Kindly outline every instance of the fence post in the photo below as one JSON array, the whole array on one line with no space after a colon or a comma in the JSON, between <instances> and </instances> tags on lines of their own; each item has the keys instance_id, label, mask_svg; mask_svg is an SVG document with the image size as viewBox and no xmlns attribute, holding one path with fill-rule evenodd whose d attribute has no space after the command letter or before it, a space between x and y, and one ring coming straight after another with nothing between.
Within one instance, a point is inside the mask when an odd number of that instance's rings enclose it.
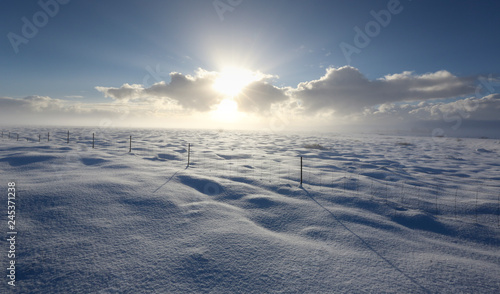
<instances>
[{"instance_id":1,"label":"fence post","mask_svg":"<svg viewBox=\"0 0 500 294\"><path fill-rule=\"evenodd\" d=\"M455 193L454 202L454 211L455 219L457 219L457 200L458 188L457 188Z\"/></svg>"},{"instance_id":2,"label":"fence post","mask_svg":"<svg viewBox=\"0 0 500 294\"><path fill-rule=\"evenodd\" d=\"M50 132L48 132L48 140L47 140L49 143L50 139Z\"/></svg>"},{"instance_id":3,"label":"fence post","mask_svg":"<svg viewBox=\"0 0 500 294\"><path fill-rule=\"evenodd\" d=\"M189 167L190 163L190 143L188 143L188 158L187 167Z\"/></svg>"},{"instance_id":4,"label":"fence post","mask_svg":"<svg viewBox=\"0 0 500 294\"><path fill-rule=\"evenodd\" d=\"M478 197L479 189L478 187L476 191L475 206L475 222L477 225L478 219Z\"/></svg>"},{"instance_id":5,"label":"fence post","mask_svg":"<svg viewBox=\"0 0 500 294\"><path fill-rule=\"evenodd\" d=\"M94 150L95 137L95 133L93 133L92 149L93 148Z\"/></svg>"},{"instance_id":6,"label":"fence post","mask_svg":"<svg viewBox=\"0 0 500 294\"><path fill-rule=\"evenodd\" d=\"M67 136L67 144L69 144L69 131L68 129Z\"/></svg>"},{"instance_id":7,"label":"fence post","mask_svg":"<svg viewBox=\"0 0 500 294\"><path fill-rule=\"evenodd\" d=\"M132 147L131 149L132 143L132 136L130 135L129 151L130 154Z\"/></svg>"},{"instance_id":8,"label":"fence post","mask_svg":"<svg viewBox=\"0 0 500 294\"><path fill-rule=\"evenodd\" d=\"M300 187L302 187L303 179L303 158L301 155L300 160Z\"/></svg>"},{"instance_id":9,"label":"fence post","mask_svg":"<svg viewBox=\"0 0 500 294\"><path fill-rule=\"evenodd\" d=\"M436 190L435 201L435 205L436 215L439 214L438 201L439 186L436 185Z\"/></svg>"}]
</instances>

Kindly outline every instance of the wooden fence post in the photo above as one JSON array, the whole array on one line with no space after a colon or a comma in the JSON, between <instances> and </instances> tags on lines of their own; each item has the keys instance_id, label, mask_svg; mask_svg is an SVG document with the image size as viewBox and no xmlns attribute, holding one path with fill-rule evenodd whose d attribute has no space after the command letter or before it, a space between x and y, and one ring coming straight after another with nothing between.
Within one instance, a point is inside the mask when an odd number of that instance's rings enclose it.
<instances>
[{"instance_id":1,"label":"wooden fence post","mask_svg":"<svg viewBox=\"0 0 500 294\"><path fill-rule=\"evenodd\" d=\"M190 163L190 142L188 145L188 160L187 167L189 167Z\"/></svg>"},{"instance_id":2,"label":"wooden fence post","mask_svg":"<svg viewBox=\"0 0 500 294\"><path fill-rule=\"evenodd\" d=\"M301 155L300 160L300 187L302 187L303 181L303 158Z\"/></svg>"}]
</instances>

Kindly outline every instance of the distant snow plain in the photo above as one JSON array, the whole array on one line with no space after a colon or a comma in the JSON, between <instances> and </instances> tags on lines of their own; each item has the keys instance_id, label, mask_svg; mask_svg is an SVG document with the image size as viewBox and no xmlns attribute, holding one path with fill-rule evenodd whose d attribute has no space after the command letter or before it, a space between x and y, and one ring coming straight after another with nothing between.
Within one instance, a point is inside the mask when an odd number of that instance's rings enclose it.
<instances>
[{"instance_id":1,"label":"distant snow plain","mask_svg":"<svg viewBox=\"0 0 500 294\"><path fill-rule=\"evenodd\" d=\"M6 200L8 182L15 181L17 188L17 216L18 243L16 287L8 286L5 269L0 288L15 293L500 293L500 141L491 139L410 137L381 135L315 135L256 132L175 130L71 129L68 144L67 129L13 128L4 131L0 144L0 177ZM0 241L2 267L6 268L8 243L5 237ZM6 213L1 222L4 236L7 222ZM300 186L300 157L304 164ZM92 133L96 144L92 149Z\"/></svg>"}]
</instances>

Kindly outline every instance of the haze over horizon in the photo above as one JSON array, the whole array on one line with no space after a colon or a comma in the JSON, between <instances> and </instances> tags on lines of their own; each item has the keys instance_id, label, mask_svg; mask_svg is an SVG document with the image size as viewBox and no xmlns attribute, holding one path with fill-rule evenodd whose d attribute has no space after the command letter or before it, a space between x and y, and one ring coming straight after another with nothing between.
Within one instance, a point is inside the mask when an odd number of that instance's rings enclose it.
<instances>
[{"instance_id":1,"label":"haze over horizon","mask_svg":"<svg viewBox=\"0 0 500 294\"><path fill-rule=\"evenodd\" d=\"M500 87L498 50L500 41L496 36L500 21L496 14L500 6L498 2L384 0L380 1L263 1L228 0L202 1L114 1L41 0L37 1L6 1L0 15L3 40L0 44L0 125L41 125L240 129L268 129L272 131L397 131L430 136L481 136L500 137Z\"/></svg>"}]
</instances>

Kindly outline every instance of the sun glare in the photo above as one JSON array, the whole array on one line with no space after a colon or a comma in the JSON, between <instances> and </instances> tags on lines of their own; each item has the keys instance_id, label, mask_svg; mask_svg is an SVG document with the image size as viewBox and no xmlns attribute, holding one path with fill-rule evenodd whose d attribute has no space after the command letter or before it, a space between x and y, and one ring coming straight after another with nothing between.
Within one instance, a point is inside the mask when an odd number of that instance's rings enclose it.
<instances>
[{"instance_id":1,"label":"sun glare","mask_svg":"<svg viewBox=\"0 0 500 294\"><path fill-rule=\"evenodd\" d=\"M238 68L229 68L222 71L219 76L215 81L213 86L215 90L231 98L237 95L241 92L243 88L254 81L258 80L258 77L254 73L249 70Z\"/></svg>"},{"instance_id":2,"label":"sun glare","mask_svg":"<svg viewBox=\"0 0 500 294\"><path fill-rule=\"evenodd\" d=\"M223 99L219 104L216 109L212 112L213 118L214 120L222 122L234 122L240 118L241 118L240 114L237 109L238 107L237 103L234 100L230 99Z\"/></svg>"},{"instance_id":3,"label":"sun glare","mask_svg":"<svg viewBox=\"0 0 500 294\"><path fill-rule=\"evenodd\" d=\"M261 80L267 77L259 72L253 72L244 68L230 67L219 72L217 77L214 82L213 87L215 90L224 96L222 101L211 111L212 120L216 122L225 123L233 123L240 122L246 118L245 114L238 111L238 105L234 98L243 91L246 86L253 82Z\"/></svg>"}]
</instances>

